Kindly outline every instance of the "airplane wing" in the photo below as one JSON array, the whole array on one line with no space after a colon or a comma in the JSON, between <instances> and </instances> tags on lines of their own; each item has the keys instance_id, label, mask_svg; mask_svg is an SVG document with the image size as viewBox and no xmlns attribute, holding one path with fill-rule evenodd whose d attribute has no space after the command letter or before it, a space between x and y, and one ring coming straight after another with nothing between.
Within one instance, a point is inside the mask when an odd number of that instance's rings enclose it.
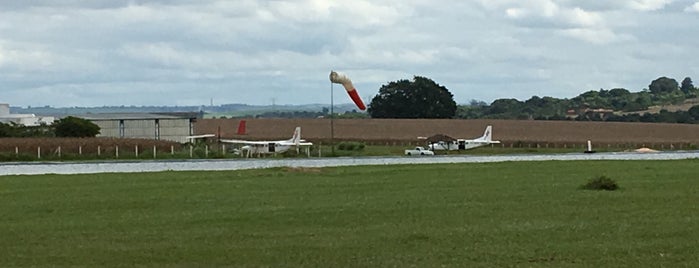
<instances>
[{"instance_id":1,"label":"airplane wing","mask_svg":"<svg viewBox=\"0 0 699 268\"><path fill-rule=\"evenodd\" d=\"M274 143L274 141L270 142L271 141L251 141L245 140L225 139L221 139L218 141L225 143L239 144L256 145L261 145L265 144Z\"/></svg>"},{"instance_id":2,"label":"airplane wing","mask_svg":"<svg viewBox=\"0 0 699 268\"><path fill-rule=\"evenodd\" d=\"M281 141L276 144L278 144L288 146L311 146L314 144L310 142L305 142L305 140L300 140L302 141L298 143L286 141Z\"/></svg>"}]
</instances>

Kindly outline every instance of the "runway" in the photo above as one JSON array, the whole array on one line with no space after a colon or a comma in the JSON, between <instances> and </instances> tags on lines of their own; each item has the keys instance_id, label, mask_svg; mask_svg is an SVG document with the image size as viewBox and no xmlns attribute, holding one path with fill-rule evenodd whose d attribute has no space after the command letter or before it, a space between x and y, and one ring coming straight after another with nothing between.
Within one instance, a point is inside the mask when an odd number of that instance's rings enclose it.
<instances>
[{"instance_id":1,"label":"runway","mask_svg":"<svg viewBox=\"0 0 699 268\"><path fill-rule=\"evenodd\" d=\"M64 174L132 173L137 172L182 171L201 171L257 169L277 167L323 167L346 166L375 165L424 164L449 163L476 163L522 161L559 161L582 160L662 160L699 159L699 151L681 151L677 152L643 153L630 152L585 154L581 153L569 154L528 154L506 155L472 156L471 155L410 157L406 156L366 157L312 158L274 159L242 159L208 160L116 161L92 162L20 162L0 163L0 176L15 175Z\"/></svg>"}]
</instances>

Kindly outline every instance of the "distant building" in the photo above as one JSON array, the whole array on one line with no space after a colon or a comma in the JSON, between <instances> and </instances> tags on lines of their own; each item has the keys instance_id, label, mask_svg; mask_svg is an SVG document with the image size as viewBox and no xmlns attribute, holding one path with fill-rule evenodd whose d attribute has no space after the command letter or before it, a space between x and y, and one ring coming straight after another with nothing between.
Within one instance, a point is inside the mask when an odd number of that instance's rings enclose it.
<instances>
[{"instance_id":1,"label":"distant building","mask_svg":"<svg viewBox=\"0 0 699 268\"><path fill-rule=\"evenodd\" d=\"M26 126L37 126L42 124L51 125L55 120L55 118L51 116L37 116L33 114L11 114L9 104L4 103L0 103L0 122L5 124L9 123L13 123Z\"/></svg>"},{"instance_id":2,"label":"distant building","mask_svg":"<svg viewBox=\"0 0 699 268\"><path fill-rule=\"evenodd\" d=\"M138 138L173 141L183 143L187 142L187 136L193 135L193 124L200 115L199 113L166 113L162 114L148 113L110 113L108 114L92 114L76 115L76 117L82 118L91 121L100 127L100 133L97 137Z\"/></svg>"}]
</instances>

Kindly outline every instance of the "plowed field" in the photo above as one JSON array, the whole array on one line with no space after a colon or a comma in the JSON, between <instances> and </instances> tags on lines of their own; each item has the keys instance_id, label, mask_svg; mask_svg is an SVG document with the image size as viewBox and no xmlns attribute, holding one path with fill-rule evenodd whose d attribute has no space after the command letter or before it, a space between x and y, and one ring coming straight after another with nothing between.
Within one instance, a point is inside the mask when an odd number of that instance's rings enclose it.
<instances>
[{"instance_id":1,"label":"plowed field","mask_svg":"<svg viewBox=\"0 0 699 268\"><path fill-rule=\"evenodd\" d=\"M699 144L699 125L682 124L598 122L554 121L512 120L461 120L439 119L335 119L333 125L334 140L346 140L376 142L408 142L419 141L418 137L427 137L437 134L443 134L456 138L473 138L481 136L487 125L493 125L493 139L502 141L505 145L538 143L555 144L584 144L589 140L598 145L604 144L640 146L666 146L683 144L683 146ZM302 129L302 138L312 141L328 141L331 136L331 119L246 119L246 135L237 135L238 125L241 119L204 119L196 121L195 128L196 134L216 133L220 128L220 135L225 138L238 138L256 140L290 138L295 127L299 125Z\"/></svg>"},{"instance_id":2,"label":"plowed field","mask_svg":"<svg viewBox=\"0 0 699 268\"><path fill-rule=\"evenodd\" d=\"M403 145L407 143L416 144L423 142L419 137L427 137L437 134L442 134L457 138L473 138L481 136L487 125L493 125L493 139L502 141L504 147L550 146L555 147L571 146L582 147L590 139L596 147L609 146L633 148L644 147L663 149L684 149L695 148L699 143L699 125L681 124L594 122L556 121L482 120L416 119L335 119L333 123L334 141L363 141L369 144L395 143ZM253 140L289 139L296 125L302 127L302 138L314 142L329 142L331 135L331 119L244 119L246 123L245 135L237 135L238 126L241 119L200 119L195 124L195 134L214 134L220 132L221 138L233 138ZM36 152L38 146L45 152L55 152L60 146L63 153L75 153L81 150L85 154L94 154L99 149L103 154L115 151L117 146L124 151L132 151L136 145L143 151L150 150L155 146L159 152L169 152L173 148L178 151L182 145L174 142L140 139L93 138L0 138L0 152Z\"/></svg>"}]
</instances>

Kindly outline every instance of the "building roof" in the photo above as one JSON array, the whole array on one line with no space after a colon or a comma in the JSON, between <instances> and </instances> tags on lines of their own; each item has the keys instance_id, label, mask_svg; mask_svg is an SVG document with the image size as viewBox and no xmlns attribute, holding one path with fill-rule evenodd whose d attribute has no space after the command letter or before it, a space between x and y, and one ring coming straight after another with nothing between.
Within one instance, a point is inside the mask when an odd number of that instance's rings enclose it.
<instances>
[{"instance_id":1,"label":"building roof","mask_svg":"<svg viewBox=\"0 0 699 268\"><path fill-rule=\"evenodd\" d=\"M27 118L33 118L38 117L33 114L8 114L4 115L0 115L0 118L9 119Z\"/></svg>"},{"instance_id":2,"label":"building roof","mask_svg":"<svg viewBox=\"0 0 699 268\"><path fill-rule=\"evenodd\" d=\"M102 113L98 114L88 114L76 115L76 117L94 121L103 120L140 120L163 119L191 119L197 117L197 113L189 114L185 114L177 113L179 114L151 113Z\"/></svg>"}]
</instances>

